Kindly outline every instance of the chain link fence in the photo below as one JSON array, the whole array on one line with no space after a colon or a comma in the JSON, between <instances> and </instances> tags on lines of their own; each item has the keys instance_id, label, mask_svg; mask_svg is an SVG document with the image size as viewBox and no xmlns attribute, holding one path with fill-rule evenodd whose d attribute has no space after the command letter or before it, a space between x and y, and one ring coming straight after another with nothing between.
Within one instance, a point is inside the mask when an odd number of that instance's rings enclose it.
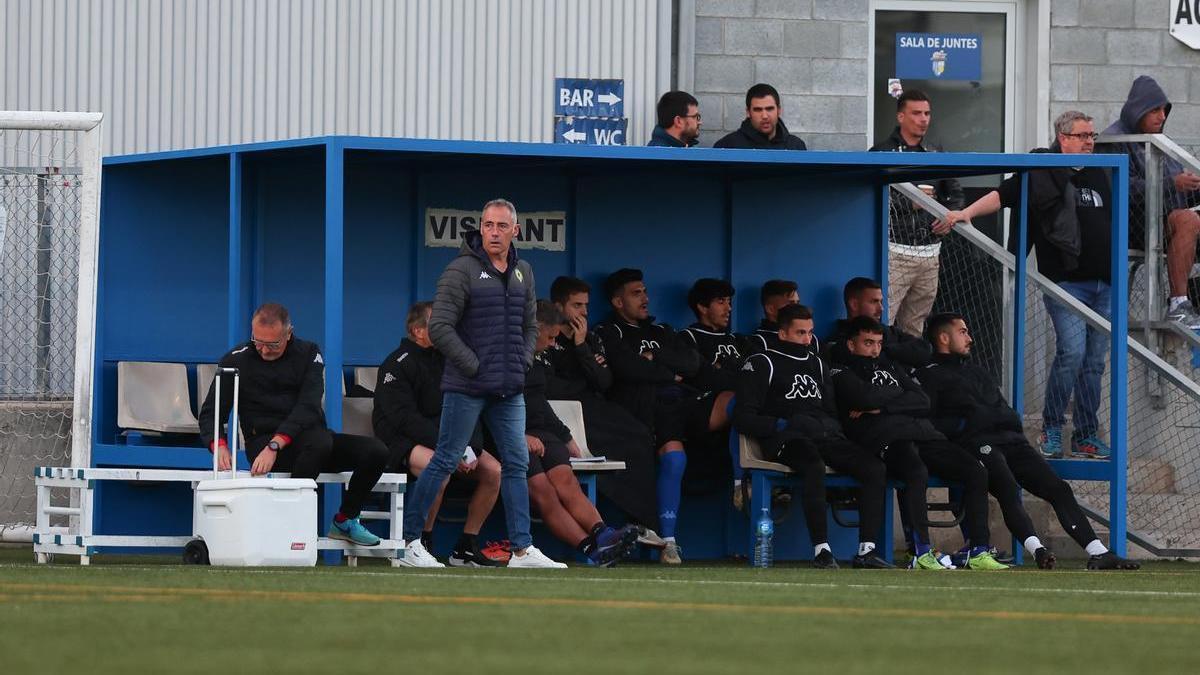
<instances>
[{"instance_id":1,"label":"chain link fence","mask_svg":"<svg viewBox=\"0 0 1200 675\"><path fill-rule=\"evenodd\" d=\"M1200 397L1186 385L1189 378L1200 383L1200 351L1186 340L1156 329L1159 340L1153 344L1142 331L1152 285L1146 283L1147 268L1162 279L1155 292L1166 294L1165 268L1145 265L1141 256L1131 256L1130 330L1179 372L1168 372L1131 352L1128 371L1128 529L1161 549L1193 549L1200 556L1200 459L1196 450L1200 435ZM1023 386L1026 436L1037 448L1048 417L1053 423L1061 412L1063 448L1067 458L1083 458L1071 440L1081 435L1108 441L1111 406L1109 381L1110 343L1109 332L1083 328L1083 320L1073 309L1047 299L1044 288L1029 277L1024 286L1025 301ZM989 237L995 245L986 247L956 229L940 241L937 293L929 312L954 311L964 314L975 340L974 359L1002 383L1011 382L1014 302L1015 292L1011 273L1006 271L1003 249L1010 249L1002 225ZM1063 332L1075 331L1076 340L1086 344L1089 329L1096 356L1088 361L1098 388L1085 387L1086 378L1068 376L1074 369L1065 367L1072 357L1058 354L1059 342L1048 307L1059 316ZM890 230L927 226L935 219L893 187ZM1085 507L1105 518L1109 511L1109 486L1107 482L1071 481L1078 498ZM891 247L889 285L894 285L907 266L894 264L898 247ZM1056 355L1063 374L1054 377ZM1029 271L1036 271L1036 260L1029 257ZM900 278L900 285L911 286L915 280Z\"/></svg>"},{"instance_id":2,"label":"chain link fence","mask_svg":"<svg viewBox=\"0 0 1200 675\"><path fill-rule=\"evenodd\" d=\"M39 466L67 465L70 457L81 198L81 178L75 151L78 132L55 132L0 129L0 291L0 537L34 521L35 497L32 468Z\"/></svg>"}]
</instances>

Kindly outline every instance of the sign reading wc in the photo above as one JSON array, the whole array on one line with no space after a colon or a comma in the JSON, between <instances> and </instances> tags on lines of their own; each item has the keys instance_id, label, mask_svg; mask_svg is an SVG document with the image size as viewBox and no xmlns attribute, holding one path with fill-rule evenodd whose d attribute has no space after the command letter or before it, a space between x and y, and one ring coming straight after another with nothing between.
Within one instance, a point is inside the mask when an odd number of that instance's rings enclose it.
<instances>
[{"instance_id":1,"label":"sign reading wc","mask_svg":"<svg viewBox=\"0 0 1200 675\"><path fill-rule=\"evenodd\" d=\"M932 79L977 81L981 80L983 40L979 34L901 33L896 34L896 77L902 79L928 80Z\"/></svg>"},{"instance_id":2,"label":"sign reading wc","mask_svg":"<svg viewBox=\"0 0 1200 675\"><path fill-rule=\"evenodd\" d=\"M565 211L518 213L518 231L515 238L516 246L521 249L536 249L552 251L566 251L566 216ZM478 230L480 211L472 211L430 207L425 210L425 247L459 247L466 232Z\"/></svg>"},{"instance_id":3,"label":"sign reading wc","mask_svg":"<svg viewBox=\"0 0 1200 675\"><path fill-rule=\"evenodd\" d=\"M1170 7L1169 12L1170 21L1169 28L1169 33L1176 39L1194 49L1200 49L1200 0L1167 0Z\"/></svg>"}]
</instances>

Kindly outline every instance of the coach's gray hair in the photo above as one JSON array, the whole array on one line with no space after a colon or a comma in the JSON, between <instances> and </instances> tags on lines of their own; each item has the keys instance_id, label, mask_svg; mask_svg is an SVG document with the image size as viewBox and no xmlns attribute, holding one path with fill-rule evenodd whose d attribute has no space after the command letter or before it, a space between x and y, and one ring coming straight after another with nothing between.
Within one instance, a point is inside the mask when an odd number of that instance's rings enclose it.
<instances>
[{"instance_id":1,"label":"coach's gray hair","mask_svg":"<svg viewBox=\"0 0 1200 675\"><path fill-rule=\"evenodd\" d=\"M501 207L509 210L514 224L517 224L517 212L515 206L509 200L502 198L498 198L488 201L483 207L482 212L486 212L489 208L496 207Z\"/></svg>"},{"instance_id":2,"label":"coach's gray hair","mask_svg":"<svg viewBox=\"0 0 1200 675\"><path fill-rule=\"evenodd\" d=\"M1059 115L1054 122L1055 140L1059 134L1066 135L1072 133L1073 126L1076 121L1092 122L1093 118L1080 111L1068 110Z\"/></svg>"}]
</instances>

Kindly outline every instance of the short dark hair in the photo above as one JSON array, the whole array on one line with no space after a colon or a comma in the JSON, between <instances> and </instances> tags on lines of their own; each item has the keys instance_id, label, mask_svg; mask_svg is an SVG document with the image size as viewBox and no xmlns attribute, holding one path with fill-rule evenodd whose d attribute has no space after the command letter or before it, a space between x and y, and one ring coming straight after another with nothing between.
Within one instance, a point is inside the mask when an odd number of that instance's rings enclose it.
<instances>
[{"instance_id":1,"label":"short dark hair","mask_svg":"<svg viewBox=\"0 0 1200 675\"><path fill-rule=\"evenodd\" d=\"M535 317L537 322L540 327L548 327L562 324L564 320L563 314L551 300L545 299L538 299L536 306Z\"/></svg>"},{"instance_id":2,"label":"short dark hair","mask_svg":"<svg viewBox=\"0 0 1200 675\"><path fill-rule=\"evenodd\" d=\"M781 308L777 316L777 324L782 329L788 326L792 322L796 320L813 320L813 315L812 310L807 306L800 304L792 304Z\"/></svg>"},{"instance_id":3,"label":"short dark hair","mask_svg":"<svg viewBox=\"0 0 1200 675\"><path fill-rule=\"evenodd\" d=\"M414 329L420 327L426 327L428 322L428 317L434 303L427 301L419 301L412 304L408 311L405 323L406 331L411 334Z\"/></svg>"},{"instance_id":4,"label":"short dark hair","mask_svg":"<svg viewBox=\"0 0 1200 675\"><path fill-rule=\"evenodd\" d=\"M763 83L757 83L750 88L746 94L746 109L750 108L752 99L770 96L773 98L777 107L781 107L780 96L777 90L771 85Z\"/></svg>"},{"instance_id":5,"label":"short dark hair","mask_svg":"<svg viewBox=\"0 0 1200 675\"><path fill-rule=\"evenodd\" d=\"M897 112L903 111L907 102L912 101L922 101L929 102L930 100L927 94L923 91L919 89L910 89L904 91L897 99Z\"/></svg>"},{"instance_id":6,"label":"short dark hair","mask_svg":"<svg viewBox=\"0 0 1200 675\"><path fill-rule=\"evenodd\" d=\"M856 297L865 290L872 289L882 289L880 283L871 278L863 277L854 277L847 282L844 287L843 298L845 307L849 310L849 303L851 299Z\"/></svg>"},{"instance_id":7,"label":"short dark hair","mask_svg":"<svg viewBox=\"0 0 1200 675\"><path fill-rule=\"evenodd\" d=\"M847 325L848 329L847 338L852 339L863 333L882 335L884 334L884 328L882 324L871 317L867 316L859 316L849 320Z\"/></svg>"},{"instance_id":8,"label":"short dark hair","mask_svg":"<svg viewBox=\"0 0 1200 675\"><path fill-rule=\"evenodd\" d=\"M285 306L279 303L271 302L265 302L257 308L252 316L252 323L256 322L262 324L268 325L278 323L286 329L291 328L290 316L289 312Z\"/></svg>"},{"instance_id":9,"label":"short dark hair","mask_svg":"<svg viewBox=\"0 0 1200 675\"><path fill-rule=\"evenodd\" d=\"M926 340L932 344L936 344L936 337L940 334L951 330L955 321L965 321L963 315L955 312L943 312L932 315L926 320L925 335Z\"/></svg>"},{"instance_id":10,"label":"short dark hair","mask_svg":"<svg viewBox=\"0 0 1200 675\"><path fill-rule=\"evenodd\" d=\"M643 281L643 274L640 269L628 268L621 268L608 276L604 283L605 296L610 300L618 295L622 290L626 284L634 282Z\"/></svg>"},{"instance_id":11,"label":"short dark hair","mask_svg":"<svg viewBox=\"0 0 1200 675\"><path fill-rule=\"evenodd\" d=\"M768 300L773 297L783 296L787 296L794 292L798 292L798 285L795 281L780 279L772 279L763 284L760 291L760 302L762 306L765 306Z\"/></svg>"},{"instance_id":12,"label":"short dark hair","mask_svg":"<svg viewBox=\"0 0 1200 675\"><path fill-rule=\"evenodd\" d=\"M576 277L564 276L559 276L552 282L550 290L550 298L553 302L560 303L566 303L571 295L590 292L590 285L585 281Z\"/></svg>"},{"instance_id":13,"label":"short dark hair","mask_svg":"<svg viewBox=\"0 0 1200 675\"><path fill-rule=\"evenodd\" d=\"M722 279L710 278L701 278L696 281L688 292L687 302L696 317L700 317L698 306L707 305L719 298L732 298L735 293L734 287L728 282Z\"/></svg>"},{"instance_id":14,"label":"short dark hair","mask_svg":"<svg viewBox=\"0 0 1200 675\"><path fill-rule=\"evenodd\" d=\"M689 93L684 91L669 91L661 96L657 104L657 115L658 125L665 130L673 126L675 117L686 117L688 113L688 107L692 105L699 106L697 99Z\"/></svg>"}]
</instances>

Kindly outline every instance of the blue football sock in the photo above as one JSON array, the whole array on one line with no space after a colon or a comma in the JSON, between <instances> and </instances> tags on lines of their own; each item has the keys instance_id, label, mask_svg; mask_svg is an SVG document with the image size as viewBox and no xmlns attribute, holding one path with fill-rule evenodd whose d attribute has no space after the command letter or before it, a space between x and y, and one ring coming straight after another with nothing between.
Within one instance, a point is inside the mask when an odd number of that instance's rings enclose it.
<instances>
[{"instance_id":1,"label":"blue football sock","mask_svg":"<svg viewBox=\"0 0 1200 675\"><path fill-rule=\"evenodd\" d=\"M913 540L915 555L918 557L930 551L932 547L931 547L930 543L922 541L918 533L914 529L913 534Z\"/></svg>"},{"instance_id":2,"label":"blue football sock","mask_svg":"<svg viewBox=\"0 0 1200 675\"><path fill-rule=\"evenodd\" d=\"M660 534L664 537L674 537L676 530L677 514L681 499L681 484L686 464L686 455L683 451L663 453L659 458L659 470L657 480L657 493L661 530Z\"/></svg>"}]
</instances>

